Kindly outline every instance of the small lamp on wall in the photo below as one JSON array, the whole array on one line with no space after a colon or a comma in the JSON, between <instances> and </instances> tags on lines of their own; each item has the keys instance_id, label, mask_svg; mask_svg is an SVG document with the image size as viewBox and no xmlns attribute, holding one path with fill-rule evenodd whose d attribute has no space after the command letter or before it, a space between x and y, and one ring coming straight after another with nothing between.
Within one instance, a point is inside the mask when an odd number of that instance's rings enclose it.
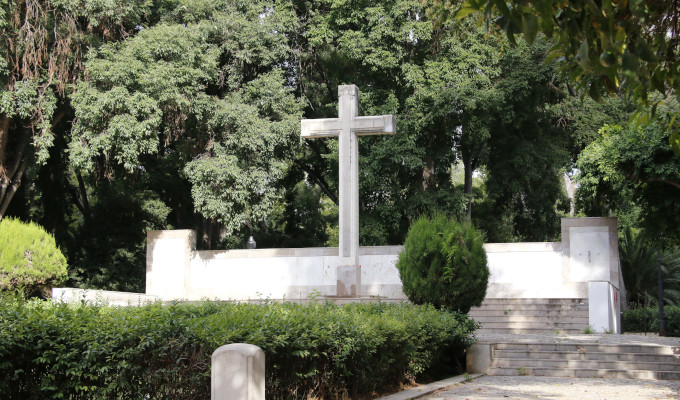
<instances>
[{"instance_id":1,"label":"small lamp on wall","mask_svg":"<svg viewBox=\"0 0 680 400\"><path fill-rule=\"evenodd\" d=\"M249 237L246 243L246 249L255 249L256 247L256 242L253 237L254 236L249 236Z\"/></svg>"}]
</instances>

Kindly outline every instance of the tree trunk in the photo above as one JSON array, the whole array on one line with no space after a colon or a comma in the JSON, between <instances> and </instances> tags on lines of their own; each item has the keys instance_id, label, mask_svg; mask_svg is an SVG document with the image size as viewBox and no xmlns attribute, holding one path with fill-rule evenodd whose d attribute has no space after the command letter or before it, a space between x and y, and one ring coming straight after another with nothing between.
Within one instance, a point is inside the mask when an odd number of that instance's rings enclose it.
<instances>
[{"instance_id":1,"label":"tree trunk","mask_svg":"<svg viewBox=\"0 0 680 400\"><path fill-rule=\"evenodd\" d=\"M5 141L2 154L4 164L1 165L0 178L0 220L3 218L12 199L21 184L21 180L26 169L27 165L24 160L23 154L30 138L30 132L27 128L21 129L20 136L13 145L16 147L12 152L13 159L10 166L7 156L8 152L7 150L9 143L9 120L5 118L0 123L0 128L5 130L3 141Z\"/></svg>"},{"instance_id":2,"label":"tree trunk","mask_svg":"<svg viewBox=\"0 0 680 400\"><path fill-rule=\"evenodd\" d=\"M25 150L30 141L32 132L28 127L18 128L19 136L15 141L9 142L11 119L4 114L0 116L0 220L3 218L12 199L21 184L21 180L27 167L24 157ZM60 111L52 118L51 125L52 131L65 115L65 111ZM10 153L9 146L14 147ZM8 156L12 157L11 162Z\"/></svg>"},{"instance_id":3,"label":"tree trunk","mask_svg":"<svg viewBox=\"0 0 680 400\"><path fill-rule=\"evenodd\" d=\"M213 225L214 220L202 217L202 226L201 241L201 245L202 249L206 250L210 250L211 248L212 237Z\"/></svg>"},{"instance_id":4,"label":"tree trunk","mask_svg":"<svg viewBox=\"0 0 680 400\"><path fill-rule=\"evenodd\" d=\"M81 200L82 210L86 225L90 226L91 214L87 192L84 181L80 173L76 173L78 183L80 198Z\"/></svg>"},{"instance_id":5,"label":"tree trunk","mask_svg":"<svg viewBox=\"0 0 680 400\"><path fill-rule=\"evenodd\" d=\"M339 205L339 201L338 196L333 193L330 189L328 184L323 177L318 173L302 163L296 159L295 164L306 173L308 177L312 179L331 200L337 205Z\"/></svg>"},{"instance_id":6,"label":"tree trunk","mask_svg":"<svg viewBox=\"0 0 680 400\"><path fill-rule=\"evenodd\" d=\"M5 162L7 149L7 145L9 133L9 128L10 120L7 116L3 114L0 118L0 179L3 179L5 176Z\"/></svg>"},{"instance_id":7,"label":"tree trunk","mask_svg":"<svg viewBox=\"0 0 680 400\"><path fill-rule=\"evenodd\" d=\"M25 171L27 165L24 160L20 161L20 162L17 170L13 177L8 181L8 187L4 191L4 195L0 203L0 220L3 218L10 203L13 197L21 184L21 180Z\"/></svg>"},{"instance_id":8,"label":"tree trunk","mask_svg":"<svg viewBox=\"0 0 680 400\"><path fill-rule=\"evenodd\" d=\"M464 173L464 193L467 197L466 216L466 220L471 220L472 187L473 159L469 154L467 156L464 152L463 157Z\"/></svg>"},{"instance_id":9,"label":"tree trunk","mask_svg":"<svg viewBox=\"0 0 680 400\"><path fill-rule=\"evenodd\" d=\"M422 184L423 190L427 190L428 188L433 186L434 174L434 160L431 154L427 154L425 160L425 165L423 169L422 180Z\"/></svg>"}]
</instances>

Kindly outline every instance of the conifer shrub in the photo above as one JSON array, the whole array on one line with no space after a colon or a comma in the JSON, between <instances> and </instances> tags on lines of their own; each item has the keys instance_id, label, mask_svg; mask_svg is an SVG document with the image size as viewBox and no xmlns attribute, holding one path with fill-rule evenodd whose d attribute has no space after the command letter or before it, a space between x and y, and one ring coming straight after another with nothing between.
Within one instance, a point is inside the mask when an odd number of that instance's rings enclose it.
<instances>
[{"instance_id":1,"label":"conifer shrub","mask_svg":"<svg viewBox=\"0 0 680 400\"><path fill-rule=\"evenodd\" d=\"M6 291L19 292L27 296L46 295L53 285L63 282L67 276L67 264L66 259L57 246L54 237L38 225L32 222L27 223L11 218L5 218L0 221L0 291Z\"/></svg>"},{"instance_id":2,"label":"conifer shrub","mask_svg":"<svg viewBox=\"0 0 680 400\"><path fill-rule=\"evenodd\" d=\"M445 308L463 313L467 313L471 307L480 305L486 294L489 276L486 253L483 247L483 234L469 222L460 222L442 215L438 215L432 218L421 217L412 224L407 235L404 247L397 264L405 293L414 304L431 304L437 308Z\"/></svg>"}]
</instances>

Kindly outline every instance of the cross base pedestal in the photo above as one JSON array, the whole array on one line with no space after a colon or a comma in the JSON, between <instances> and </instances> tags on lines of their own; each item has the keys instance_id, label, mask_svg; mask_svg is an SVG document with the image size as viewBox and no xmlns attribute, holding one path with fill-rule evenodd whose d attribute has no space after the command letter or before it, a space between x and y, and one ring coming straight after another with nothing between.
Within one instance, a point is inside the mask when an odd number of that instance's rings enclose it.
<instances>
[{"instance_id":1,"label":"cross base pedestal","mask_svg":"<svg viewBox=\"0 0 680 400\"><path fill-rule=\"evenodd\" d=\"M341 265L337 267L337 278L336 295L339 297L356 297L360 295L361 287L361 265Z\"/></svg>"}]
</instances>

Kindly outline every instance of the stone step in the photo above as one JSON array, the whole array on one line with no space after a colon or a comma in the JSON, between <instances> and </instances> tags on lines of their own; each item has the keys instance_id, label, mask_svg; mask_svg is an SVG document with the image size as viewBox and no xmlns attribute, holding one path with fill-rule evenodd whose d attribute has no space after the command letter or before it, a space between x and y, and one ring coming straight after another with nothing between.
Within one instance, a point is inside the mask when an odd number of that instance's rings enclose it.
<instances>
[{"instance_id":1,"label":"stone step","mask_svg":"<svg viewBox=\"0 0 680 400\"><path fill-rule=\"evenodd\" d=\"M656 363L664 362L677 363L680 368L680 355L640 353L602 352L578 351L579 352L557 351L534 351L512 350L494 350L493 357L498 359L549 360L590 360L615 361L657 362Z\"/></svg>"},{"instance_id":2,"label":"stone step","mask_svg":"<svg viewBox=\"0 0 680 400\"><path fill-rule=\"evenodd\" d=\"M490 305L486 305L482 304L482 306L473 308L468 312L471 314L482 311L494 311L503 313L513 311L541 311L548 312L571 311L588 311L588 304L526 304L517 306L513 305L494 304Z\"/></svg>"},{"instance_id":3,"label":"stone step","mask_svg":"<svg viewBox=\"0 0 680 400\"><path fill-rule=\"evenodd\" d=\"M522 305L545 304L571 304L575 305L582 304L587 304L587 299L571 298L486 298L481 305L495 305L499 304L508 305Z\"/></svg>"},{"instance_id":4,"label":"stone step","mask_svg":"<svg viewBox=\"0 0 680 400\"><path fill-rule=\"evenodd\" d=\"M478 309L480 310L469 311L468 316L474 317L514 315L561 317L565 315L583 316L588 317L588 309L570 309L548 310L544 310L514 309L496 310Z\"/></svg>"},{"instance_id":5,"label":"stone step","mask_svg":"<svg viewBox=\"0 0 680 400\"><path fill-rule=\"evenodd\" d=\"M493 322L486 322L482 323L482 328L493 329L501 328L516 329L551 329L560 328L583 331L588 327L588 323L563 322L565 323L556 322L542 321L538 322L534 321L497 321Z\"/></svg>"},{"instance_id":6,"label":"stone step","mask_svg":"<svg viewBox=\"0 0 680 400\"><path fill-rule=\"evenodd\" d=\"M513 322L517 323L524 322L528 322L552 324L559 324L563 325L568 324L583 324L588 325L589 320L589 316L576 316L572 315L558 316L523 315L500 315L498 316L471 316L476 321L482 323L486 326L487 323L508 323Z\"/></svg>"},{"instance_id":7,"label":"stone step","mask_svg":"<svg viewBox=\"0 0 680 400\"><path fill-rule=\"evenodd\" d=\"M673 362L650 362L628 361L581 360L565 360L543 359L526 359L504 358L496 358L495 355L491 367L518 368L522 367L527 368L566 369L585 369L594 370L598 369L611 370L633 370L656 371L672 371L680 373L680 364Z\"/></svg>"},{"instance_id":8,"label":"stone step","mask_svg":"<svg viewBox=\"0 0 680 400\"><path fill-rule=\"evenodd\" d=\"M680 354L680 347L654 345L632 344L623 344L619 345L607 344L573 343L494 343L494 350L542 351L551 352L582 352L591 353L595 352L602 353L611 353L616 354L620 353L663 354L671 355Z\"/></svg>"},{"instance_id":9,"label":"stone step","mask_svg":"<svg viewBox=\"0 0 680 400\"><path fill-rule=\"evenodd\" d=\"M639 370L599 369L565 368L556 369L548 368L540 368L522 367L518 368L510 367L493 367L488 369L488 375L503 376L519 376L523 375L536 376L563 377L596 378L625 379L671 380L680 380L680 372L676 371L655 371Z\"/></svg>"},{"instance_id":10,"label":"stone step","mask_svg":"<svg viewBox=\"0 0 680 400\"><path fill-rule=\"evenodd\" d=\"M486 334L541 334L545 335L566 334L583 334L585 329L585 328L576 329L570 328L556 328L554 327L550 328L548 327L531 329L517 328L486 328L482 327L475 332Z\"/></svg>"}]
</instances>

